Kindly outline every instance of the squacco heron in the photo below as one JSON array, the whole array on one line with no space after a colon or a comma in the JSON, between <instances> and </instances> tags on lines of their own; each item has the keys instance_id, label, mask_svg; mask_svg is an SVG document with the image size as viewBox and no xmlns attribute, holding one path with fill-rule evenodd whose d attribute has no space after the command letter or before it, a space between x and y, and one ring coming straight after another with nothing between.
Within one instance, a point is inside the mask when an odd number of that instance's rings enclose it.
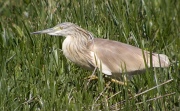
<instances>
[{"instance_id":1,"label":"squacco heron","mask_svg":"<svg viewBox=\"0 0 180 111\"><path fill-rule=\"evenodd\" d=\"M66 22L59 24L52 28L47 29L40 31L34 32L31 34L47 34L57 36L62 36L66 37L62 45L63 54L67 57L66 58L80 66L81 66L87 69L93 70L97 68L98 69L102 71L105 75L109 76L113 79L119 80L123 73L125 73L128 75L132 75L138 72L140 72L151 66L154 67L168 67L170 64L169 60L167 56L163 54L150 53L149 51L146 51L134 46L119 42L111 40L99 38L95 38L93 34L90 32L80 27L79 26L69 22Z\"/></svg>"}]
</instances>

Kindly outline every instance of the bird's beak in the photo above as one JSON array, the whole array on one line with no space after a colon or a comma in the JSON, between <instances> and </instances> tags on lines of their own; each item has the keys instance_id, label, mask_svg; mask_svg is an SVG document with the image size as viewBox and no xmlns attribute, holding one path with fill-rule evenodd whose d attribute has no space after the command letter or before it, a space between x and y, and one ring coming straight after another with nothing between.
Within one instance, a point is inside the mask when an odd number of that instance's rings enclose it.
<instances>
[{"instance_id":1,"label":"bird's beak","mask_svg":"<svg viewBox=\"0 0 180 111\"><path fill-rule=\"evenodd\" d=\"M32 34L43 34L56 35L61 31L61 29L57 27L54 27L52 28L47 29L43 30L30 33Z\"/></svg>"}]
</instances>

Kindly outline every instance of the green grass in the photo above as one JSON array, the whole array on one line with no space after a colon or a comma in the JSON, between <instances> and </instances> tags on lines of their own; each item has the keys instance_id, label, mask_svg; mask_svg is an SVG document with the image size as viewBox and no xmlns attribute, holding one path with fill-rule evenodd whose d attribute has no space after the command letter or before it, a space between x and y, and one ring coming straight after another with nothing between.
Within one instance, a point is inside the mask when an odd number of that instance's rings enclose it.
<instances>
[{"instance_id":1,"label":"green grass","mask_svg":"<svg viewBox=\"0 0 180 111\"><path fill-rule=\"evenodd\" d=\"M180 59L180 2L177 0L142 0L140 1L134 0L97 1L81 0L77 1L69 0L48 0L44 1L24 0L15 1L9 0L4 1L0 1L0 76L0 111L21 110L43 110L48 111L59 110L78 111L91 110L95 111L100 110L106 111L111 110L146 110L144 111L160 110L165 111L180 110L180 67L179 63ZM96 73L100 79L96 81L92 81L87 85L88 81L83 79L93 73L81 68L66 60L61 50L64 38L45 35L31 35L30 32L49 28L57 24L66 21L75 23L94 33L94 36L120 41L126 43L148 50L159 53L163 53L167 55L171 62L170 68L151 70L141 75L134 76L132 80L128 82L128 86L121 86L113 83L107 88L105 81L102 77L101 72Z\"/></svg>"}]
</instances>

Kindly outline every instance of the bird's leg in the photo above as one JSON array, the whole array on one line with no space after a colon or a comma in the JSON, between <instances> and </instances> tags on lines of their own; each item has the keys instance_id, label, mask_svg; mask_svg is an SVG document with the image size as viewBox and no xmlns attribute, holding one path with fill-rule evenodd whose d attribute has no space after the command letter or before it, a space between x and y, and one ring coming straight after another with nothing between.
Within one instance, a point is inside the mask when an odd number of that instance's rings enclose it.
<instances>
[{"instance_id":1,"label":"bird's leg","mask_svg":"<svg viewBox=\"0 0 180 111\"><path fill-rule=\"evenodd\" d=\"M96 66L93 72L90 76L89 76L84 79L88 79L89 81L94 80L99 78L95 75L95 72L97 68Z\"/></svg>"},{"instance_id":2,"label":"bird's leg","mask_svg":"<svg viewBox=\"0 0 180 111\"><path fill-rule=\"evenodd\" d=\"M105 76L105 77L107 80L113 82L111 83L115 83L121 85L127 85L127 79L125 75L122 77L124 78L124 82L118 80Z\"/></svg>"},{"instance_id":3,"label":"bird's leg","mask_svg":"<svg viewBox=\"0 0 180 111\"><path fill-rule=\"evenodd\" d=\"M97 76L93 74L94 75L91 75L85 78L86 79L90 80L88 81L94 80L99 78Z\"/></svg>"},{"instance_id":4,"label":"bird's leg","mask_svg":"<svg viewBox=\"0 0 180 111\"><path fill-rule=\"evenodd\" d=\"M127 81L125 80L124 82L116 80L117 79L111 79L111 82L116 83L120 85L127 85Z\"/></svg>"},{"instance_id":5,"label":"bird's leg","mask_svg":"<svg viewBox=\"0 0 180 111\"><path fill-rule=\"evenodd\" d=\"M124 82L118 80L105 76L104 77L109 81L113 83L115 83L121 85L127 85L127 80L126 75L124 75L123 74ZM98 78L95 74L95 72L97 68L96 66L93 72L90 76L89 76L84 79L88 79L88 85L90 81L93 80L98 79ZM108 85L111 83L107 82Z\"/></svg>"},{"instance_id":6,"label":"bird's leg","mask_svg":"<svg viewBox=\"0 0 180 111\"><path fill-rule=\"evenodd\" d=\"M91 80L98 79L98 78L95 74L95 72L97 68L96 66L92 74L86 78L84 79L88 79L88 81L86 87L88 86Z\"/></svg>"},{"instance_id":7,"label":"bird's leg","mask_svg":"<svg viewBox=\"0 0 180 111\"><path fill-rule=\"evenodd\" d=\"M125 81L120 81L113 79L110 81L115 81L113 82L117 83L121 85L125 85L126 87L127 83L127 77L124 73L123 76L123 80Z\"/></svg>"}]
</instances>

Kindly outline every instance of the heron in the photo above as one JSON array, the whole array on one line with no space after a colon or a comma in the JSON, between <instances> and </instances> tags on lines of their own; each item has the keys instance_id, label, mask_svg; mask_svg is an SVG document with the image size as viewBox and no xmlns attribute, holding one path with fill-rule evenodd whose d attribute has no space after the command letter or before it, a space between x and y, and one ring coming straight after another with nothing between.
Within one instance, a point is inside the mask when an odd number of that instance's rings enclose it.
<instances>
[{"instance_id":1,"label":"heron","mask_svg":"<svg viewBox=\"0 0 180 111\"><path fill-rule=\"evenodd\" d=\"M90 32L73 23L69 22L64 22L55 26L55 27L39 31L33 32L31 33L34 34L49 34L49 35L65 37L65 39L62 44L62 51L66 58L78 65L84 68L91 70L99 69L103 74L111 78L113 82L118 80L120 84L124 84L124 82L119 81L119 79L124 73L130 76L138 72L140 72L146 70L146 68L155 67L153 68L159 67L163 68L164 67L169 67L170 63L170 62L168 58L169 57L164 54L153 53L149 51L144 50L134 46L120 42L117 41L100 38L96 38L93 33Z\"/></svg>"}]
</instances>

